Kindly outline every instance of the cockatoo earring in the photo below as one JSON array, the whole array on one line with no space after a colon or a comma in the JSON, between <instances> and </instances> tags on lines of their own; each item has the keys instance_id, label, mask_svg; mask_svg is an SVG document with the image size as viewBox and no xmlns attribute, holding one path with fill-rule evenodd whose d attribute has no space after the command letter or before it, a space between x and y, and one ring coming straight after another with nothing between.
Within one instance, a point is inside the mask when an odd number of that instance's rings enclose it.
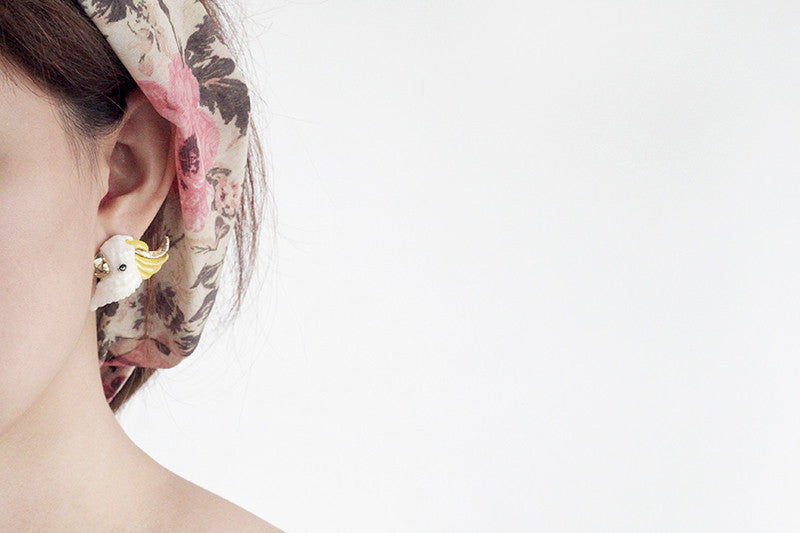
<instances>
[{"instance_id":1,"label":"cockatoo earring","mask_svg":"<svg viewBox=\"0 0 800 533\"><path fill-rule=\"evenodd\" d=\"M123 299L130 295L139 287L143 280L148 279L154 274L159 271L164 262L168 259L169 237L165 235L159 249L150 251L147 244L128 235L114 235L105 241L98 252L94 260L94 274L97 279L94 294L90 302L90 312L109 303Z\"/></svg>"}]
</instances>

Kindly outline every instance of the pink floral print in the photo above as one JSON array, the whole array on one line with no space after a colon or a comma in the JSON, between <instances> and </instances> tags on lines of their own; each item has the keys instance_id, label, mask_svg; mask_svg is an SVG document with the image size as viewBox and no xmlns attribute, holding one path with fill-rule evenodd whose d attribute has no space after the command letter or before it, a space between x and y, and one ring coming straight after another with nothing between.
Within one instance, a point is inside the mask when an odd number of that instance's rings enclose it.
<instances>
[{"instance_id":1,"label":"pink floral print","mask_svg":"<svg viewBox=\"0 0 800 533\"><path fill-rule=\"evenodd\" d=\"M176 166L176 179L163 205L159 233L171 236L170 258L156 275L144 281L131 296L97 309L98 355L106 400L112 400L136 367L169 368L179 363L194 351L216 297L218 278L240 204L242 182L246 173L250 103L247 87L227 48L218 37L218 28L199 0L78 0L87 16L97 27L158 113L174 125L174 155Z\"/></svg>"},{"instance_id":2,"label":"pink floral print","mask_svg":"<svg viewBox=\"0 0 800 533\"><path fill-rule=\"evenodd\" d=\"M214 163L219 143L219 130L213 118L207 111L199 106L199 84L191 69L183 63L182 54L175 54L169 64L169 85L165 87L159 83L145 80L140 81L139 85L157 111L179 128L176 143L179 147L176 165L180 187L179 192L183 201L183 216L186 227L195 231L201 231L208 217L210 198L214 190L205 179L206 173Z\"/></svg>"},{"instance_id":3,"label":"pink floral print","mask_svg":"<svg viewBox=\"0 0 800 533\"><path fill-rule=\"evenodd\" d=\"M219 178L215 191L215 203L216 209L226 216L233 216L240 205L242 188L240 184L234 180L230 179L226 174Z\"/></svg>"}]
</instances>

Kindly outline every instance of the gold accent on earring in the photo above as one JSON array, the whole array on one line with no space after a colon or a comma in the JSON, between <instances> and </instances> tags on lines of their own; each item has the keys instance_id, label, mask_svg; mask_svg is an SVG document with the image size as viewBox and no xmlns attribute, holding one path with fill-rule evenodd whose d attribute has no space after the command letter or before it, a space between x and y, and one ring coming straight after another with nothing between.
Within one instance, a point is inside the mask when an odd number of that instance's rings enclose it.
<instances>
[{"instance_id":1,"label":"gold accent on earring","mask_svg":"<svg viewBox=\"0 0 800 533\"><path fill-rule=\"evenodd\" d=\"M110 268L105 258L99 251L93 262L94 266L94 274L98 279L102 279L110 273Z\"/></svg>"},{"instance_id":2,"label":"gold accent on earring","mask_svg":"<svg viewBox=\"0 0 800 533\"><path fill-rule=\"evenodd\" d=\"M137 255L150 258L158 258L164 255L169 248L169 237L164 234L160 248L156 250L150 251L148 246L144 241L132 239L126 239L126 242L134 246Z\"/></svg>"},{"instance_id":3,"label":"gold accent on earring","mask_svg":"<svg viewBox=\"0 0 800 533\"><path fill-rule=\"evenodd\" d=\"M133 245L135 249L135 258L138 269L143 279L149 279L153 274L157 273L169 257L167 251L169 248L169 238L166 234L162 240L161 246L156 250L150 251L148 246L144 241L133 239L125 239L127 243Z\"/></svg>"}]
</instances>

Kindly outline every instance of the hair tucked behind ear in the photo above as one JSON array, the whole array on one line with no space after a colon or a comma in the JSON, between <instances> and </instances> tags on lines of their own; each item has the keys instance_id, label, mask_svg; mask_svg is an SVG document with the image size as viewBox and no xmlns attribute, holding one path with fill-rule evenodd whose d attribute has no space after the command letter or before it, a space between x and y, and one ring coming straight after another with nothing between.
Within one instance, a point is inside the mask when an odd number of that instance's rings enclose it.
<instances>
[{"instance_id":1,"label":"hair tucked behind ear","mask_svg":"<svg viewBox=\"0 0 800 533\"><path fill-rule=\"evenodd\" d=\"M99 30L87 16L76 0L0 0L0 60L0 71L11 64L35 84L53 96L58 103L67 139L76 161L95 169L97 140L115 130L124 116L126 109L126 97L137 85ZM224 322L228 322L238 314L252 276L262 214L269 194L266 182L266 165L260 138L251 113L249 125L249 143L246 174L242 186L242 209L234 227L230 247L235 250L232 266L236 273L237 282L234 301ZM232 20L216 0L201 0L209 15L219 27L221 39L230 48L235 61L247 78L242 62L243 48ZM115 413L149 378L156 369L137 367L109 405ZM153 242L162 214L161 209L141 239L147 242ZM153 307L148 305L145 313L154 312ZM253 101L253 83L248 83Z\"/></svg>"}]
</instances>

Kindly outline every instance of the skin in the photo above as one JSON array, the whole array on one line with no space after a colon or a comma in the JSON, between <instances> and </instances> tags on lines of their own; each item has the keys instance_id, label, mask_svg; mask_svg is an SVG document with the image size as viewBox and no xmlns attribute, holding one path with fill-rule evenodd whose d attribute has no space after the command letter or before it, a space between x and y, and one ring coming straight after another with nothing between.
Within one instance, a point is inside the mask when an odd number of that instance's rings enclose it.
<instances>
[{"instance_id":1,"label":"skin","mask_svg":"<svg viewBox=\"0 0 800 533\"><path fill-rule=\"evenodd\" d=\"M121 127L100 141L96 169L90 173L70 152L55 101L12 69L10 79L0 74L0 239L4 250L0 257L0 481L0 531L78 530L83 531L282 531L236 505L168 471L135 445L118 423L103 394L98 364L95 313L88 311L94 285L92 261L102 242L116 233L141 237L163 202L176 173L172 153L173 127L156 112L138 88L128 98L128 108Z\"/></svg>"}]
</instances>

